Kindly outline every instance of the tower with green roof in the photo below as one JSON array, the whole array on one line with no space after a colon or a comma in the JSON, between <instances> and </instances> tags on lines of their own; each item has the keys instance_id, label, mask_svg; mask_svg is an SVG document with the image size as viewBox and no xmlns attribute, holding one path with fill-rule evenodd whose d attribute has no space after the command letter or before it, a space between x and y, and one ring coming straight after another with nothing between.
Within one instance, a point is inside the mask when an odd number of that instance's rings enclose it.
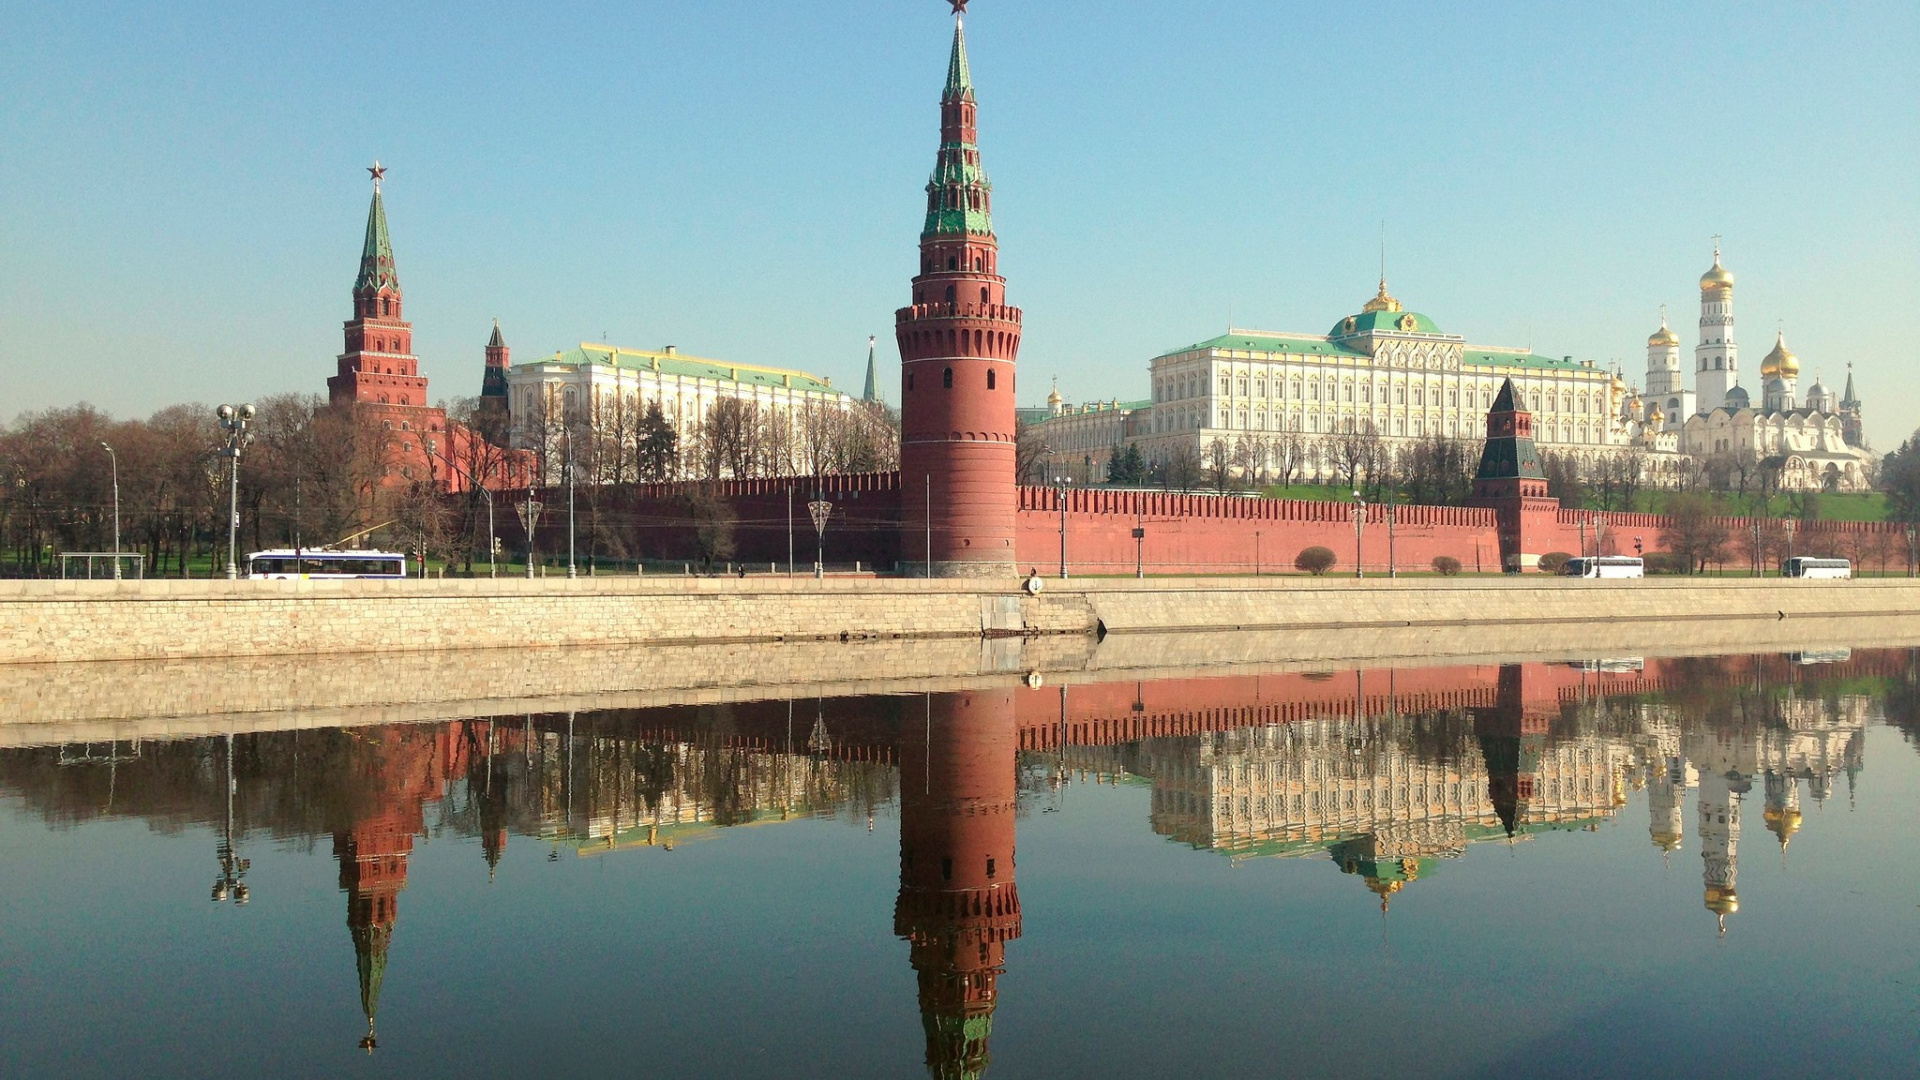
<instances>
[{"instance_id":1,"label":"tower with green roof","mask_svg":"<svg viewBox=\"0 0 1920 1080\"><path fill-rule=\"evenodd\" d=\"M926 214L920 240L920 272L912 280L912 303L896 311L896 340L902 360L901 422L902 552L908 571L956 577L1013 573L1014 535L1016 513L1015 362L1021 335L1021 310L1007 305L991 218L991 186L983 169L977 139L977 106L961 17L966 3L954 2L956 20L941 108L941 142L926 193Z\"/></svg>"},{"instance_id":2,"label":"tower with green roof","mask_svg":"<svg viewBox=\"0 0 1920 1080\"><path fill-rule=\"evenodd\" d=\"M377 162L368 170L372 176L373 189L358 272L352 289L354 316L344 324L344 350L337 358L337 374L328 380L329 400L336 403L427 409L427 380L419 375L417 357L411 352L411 324L403 319L403 294L398 279L382 191L385 168ZM408 420L406 430L428 426Z\"/></svg>"}]
</instances>

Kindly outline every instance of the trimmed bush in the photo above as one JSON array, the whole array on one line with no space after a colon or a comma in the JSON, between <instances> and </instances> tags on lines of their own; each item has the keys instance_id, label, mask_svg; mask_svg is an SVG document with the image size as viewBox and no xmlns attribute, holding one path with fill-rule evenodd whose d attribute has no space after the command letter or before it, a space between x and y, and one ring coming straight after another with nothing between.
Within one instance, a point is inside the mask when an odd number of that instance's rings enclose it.
<instances>
[{"instance_id":1,"label":"trimmed bush","mask_svg":"<svg viewBox=\"0 0 1920 1080\"><path fill-rule=\"evenodd\" d=\"M1682 575L1689 572L1689 566L1682 556L1666 552L1648 552L1643 555L1645 573L1652 575Z\"/></svg>"},{"instance_id":2,"label":"trimmed bush","mask_svg":"<svg viewBox=\"0 0 1920 1080\"><path fill-rule=\"evenodd\" d=\"M1322 546L1312 546L1302 550L1296 557L1294 564L1296 569L1308 572L1316 576L1322 575L1337 565L1338 560L1336 554L1329 548Z\"/></svg>"},{"instance_id":3,"label":"trimmed bush","mask_svg":"<svg viewBox=\"0 0 1920 1080\"><path fill-rule=\"evenodd\" d=\"M1442 555L1434 558L1431 562L1432 570L1443 576L1450 577L1458 575L1461 571L1461 562L1454 557Z\"/></svg>"},{"instance_id":4,"label":"trimmed bush","mask_svg":"<svg viewBox=\"0 0 1920 1080\"><path fill-rule=\"evenodd\" d=\"M1569 553L1556 551L1543 554L1538 561L1538 568L1542 573L1553 574L1559 574L1568 561L1574 557Z\"/></svg>"}]
</instances>

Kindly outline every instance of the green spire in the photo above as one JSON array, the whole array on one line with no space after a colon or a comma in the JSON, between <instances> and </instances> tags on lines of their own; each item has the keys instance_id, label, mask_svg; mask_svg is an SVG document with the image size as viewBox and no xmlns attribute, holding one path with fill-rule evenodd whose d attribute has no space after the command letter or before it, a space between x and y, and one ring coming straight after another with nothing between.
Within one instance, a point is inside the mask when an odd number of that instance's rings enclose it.
<instances>
[{"instance_id":1,"label":"green spire","mask_svg":"<svg viewBox=\"0 0 1920 1080\"><path fill-rule=\"evenodd\" d=\"M363 1014L368 1020L369 1034L359 1045L370 1052L375 1047L374 1020L385 972L392 931L391 927L376 926L351 928L355 949Z\"/></svg>"},{"instance_id":2,"label":"green spire","mask_svg":"<svg viewBox=\"0 0 1920 1080\"><path fill-rule=\"evenodd\" d=\"M967 100L972 98L973 93L963 27L957 18L944 97L948 100Z\"/></svg>"},{"instance_id":3,"label":"green spire","mask_svg":"<svg viewBox=\"0 0 1920 1080\"><path fill-rule=\"evenodd\" d=\"M1859 404L1855 391L1853 377L1853 366L1850 361L1847 366L1847 378L1841 402L1842 407L1852 407Z\"/></svg>"},{"instance_id":4,"label":"green spire","mask_svg":"<svg viewBox=\"0 0 1920 1080\"><path fill-rule=\"evenodd\" d=\"M877 402L879 398L877 379L876 352L876 338L870 336L869 343L869 354L862 400L869 403Z\"/></svg>"},{"instance_id":5,"label":"green spire","mask_svg":"<svg viewBox=\"0 0 1920 1080\"><path fill-rule=\"evenodd\" d=\"M488 342L488 348L504 348L505 344L497 318L493 322L492 334Z\"/></svg>"},{"instance_id":6,"label":"green spire","mask_svg":"<svg viewBox=\"0 0 1920 1080\"><path fill-rule=\"evenodd\" d=\"M400 291L379 182L380 177L376 174L374 191L370 207L359 273L355 286L356 291Z\"/></svg>"}]
</instances>

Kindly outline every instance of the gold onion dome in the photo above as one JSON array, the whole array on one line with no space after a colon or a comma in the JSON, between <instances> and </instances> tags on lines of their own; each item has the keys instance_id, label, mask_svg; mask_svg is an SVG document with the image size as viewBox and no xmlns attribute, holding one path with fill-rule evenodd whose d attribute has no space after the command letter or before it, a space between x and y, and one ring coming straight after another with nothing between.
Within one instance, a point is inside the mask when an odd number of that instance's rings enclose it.
<instances>
[{"instance_id":1,"label":"gold onion dome","mask_svg":"<svg viewBox=\"0 0 1920 1080\"><path fill-rule=\"evenodd\" d=\"M1796 378L1799 372L1799 363L1796 355L1785 346L1783 331L1777 335L1776 344L1763 360L1760 370L1763 378L1779 377Z\"/></svg>"},{"instance_id":2,"label":"gold onion dome","mask_svg":"<svg viewBox=\"0 0 1920 1080\"><path fill-rule=\"evenodd\" d=\"M1718 252L1716 250L1713 266L1700 278L1700 286L1703 292L1730 290L1734 284L1734 276L1722 266Z\"/></svg>"},{"instance_id":3,"label":"gold onion dome","mask_svg":"<svg viewBox=\"0 0 1920 1080\"><path fill-rule=\"evenodd\" d=\"M1663 318L1661 327L1649 337L1647 342L1650 347L1675 347L1679 345L1679 338L1669 327Z\"/></svg>"}]
</instances>

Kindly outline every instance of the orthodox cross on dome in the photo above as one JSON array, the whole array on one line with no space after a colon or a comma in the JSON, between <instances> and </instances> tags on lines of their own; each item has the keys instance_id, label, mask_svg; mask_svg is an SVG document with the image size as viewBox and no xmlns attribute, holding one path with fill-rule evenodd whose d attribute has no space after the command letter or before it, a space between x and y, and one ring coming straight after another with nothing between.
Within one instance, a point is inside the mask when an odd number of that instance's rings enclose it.
<instances>
[{"instance_id":1,"label":"orthodox cross on dome","mask_svg":"<svg viewBox=\"0 0 1920 1080\"><path fill-rule=\"evenodd\" d=\"M366 168L372 178L376 193L380 188L382 179L387 170L377 159L373 166Z\"/></svg>"}]
</instances>

